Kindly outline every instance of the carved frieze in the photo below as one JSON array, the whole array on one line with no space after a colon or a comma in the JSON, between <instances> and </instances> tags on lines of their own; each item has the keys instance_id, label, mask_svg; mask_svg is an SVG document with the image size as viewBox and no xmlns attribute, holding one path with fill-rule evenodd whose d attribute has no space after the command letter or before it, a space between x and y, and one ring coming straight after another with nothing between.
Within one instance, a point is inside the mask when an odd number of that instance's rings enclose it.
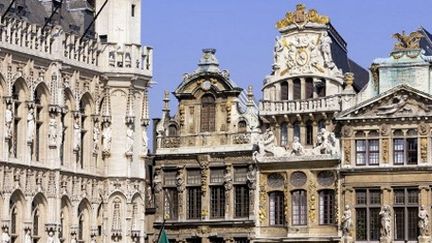
<instances>
[{"instance_id":1,"label":"carved frieze","mask_svg":"<svg viewBox=\"0 0 432 243\"><path fill-rule=\"evenodd\" d=\"M428 159L428 138L424 137L423 137L421 138L420 139L420 153L421 161L424 163L426 163Z\"/></svg>"},{"instance_id":2,"label":"carved frieze","mask_svg":"<svg viewBox=\"0 0 432 243\"><path fill-rule=\"evenodd\" d=\"M260 189L259 196L259 220L261 225L262 225L266 222L267 216L267 192L266 188L267 182L267 176L263 174L260 174L259 191Z\"/></svg>"},{"instance_id":3,"label":"carved frieze","mask_svg":"<svg viewBox=\"0 0 432 243\"><path fill-rule=\"evenodd\" d=\"M344 143L344 160L345 164L350 165L351 163L351 140L345 140Z\"/></svg>"},{"instance_id":4,"label":"carved frieze","mask_svg":"<svg viewBox=\"0 0 432 243\"><path fill-rule=\"evenodd\" d=\"M383 140L382 138L382 159L384 163L389 163L389 145L390 147L389 143L389 139L388 138L384 138Z\"/></svg>"}]
</instances>

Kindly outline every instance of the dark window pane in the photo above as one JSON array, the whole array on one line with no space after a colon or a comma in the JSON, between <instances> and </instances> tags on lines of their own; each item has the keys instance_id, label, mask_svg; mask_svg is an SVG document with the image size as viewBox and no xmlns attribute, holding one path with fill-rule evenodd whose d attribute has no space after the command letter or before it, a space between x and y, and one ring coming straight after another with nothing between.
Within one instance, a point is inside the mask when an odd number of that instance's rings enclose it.
<instances>
[{"instance_id":1,"label":"dark window pane","mask_svg":"<svg viewBox=\"0 0 432 243\"><path fill-rule=\"evenodd\" d=\"M235 186L235 217L248 217L249 213L249 191L247 185L237 185L239 186Z\"/></svg>"},{"instance_id":2,"label":"dark window pane","mask_svg":"<svg viewBox=\"0 0 432 243\"><path fill-rule=\"evenodd\" d=\"M211 218L224 218L225 216L225 188L222 186L212 186L211 189L211 202L210 206L211 208L211 215L210 213Z\"/></svg>"},{"instance_id":3,"label":"dark window pane","mask_svg":"<svg viewBox=\"0 0 432 243\"><path fill-rule=\"evenodd\" d=\"M307 223L307 206L306 191L302 190L297 190L292 193L292 211L293 225L306 225Z\"/></svg>"},{"instance_id":4,"label":"dark window pane","mask_svg":"<svg viewBox=\"0 0 432 243\"><path fill-rule=\"evenodd\" d=\"M395 226L395 230L394 234L395 236L395 240L404 240L405 238L405 226L404 228L405 223L405 219L404 208L396 208L394 209L395 219L394 218Z\"/></svg>"},{"instance_id":5,"label":"dark window pane","mask_svg":"<svg viewBox=\"0 0 432 243\"><path fill-rule=\"evenodd\" d=\"M269 201L270 221L270 225L283 225L285 220L284 209L284 196L283 192L276 191L278 192L270 192L269 195L270 200Z\"/></svg>"},{"instance_id":6,"label":"dark window pane","mask_svg":"<svg viewBox=\"0 0 432 243\"><path fill-rule=\"evenodd\" d=\"M187 216L188 214L188 219L199 219L201 216L201 188L199 187L189 187L188 190L188 195L187 199L188 211Z\"/></svg>"},{"instance_id":7,"label":"dark window pane","mask_svg":"<svg viewBox=\"0 0 432 243\"><path fill-rule=\"evenodd\" d=\"M213 132L215 129L215 98L210 95L206 95L202 97L201 102L201 131L204 132Z\"/></svg>"},{"instance_id":8,"label":"dark window pane","mask_svg":"<svg viewBox=\"0 0 432 243\"><path fill-rule=\"evenodd\" d=\"M369 217L370 225L369 229L370 233L370 240L379 240L380 236L380 218L379 211L380 213L380 208L371 208L369 211Z\"/></svg>"},{"instance_id":9,"label":"dark window pane","mask_svg":"<svg viewBox=\"0 0 432 243\"><path fill-rule=\"evenodd\" d=\"M356 240L360 241L361 240L367 240L367 219L366 208L357 208L356 211Z\"/></svg>"},{"instance_id":10,"label":"dark window pane","mask_svg":"<svg viewBox=\"0 0 432 243\"><path fill-rule=\"evenodd\" d=\"M285 81L286 82L282 82L281 85L281 100L288 100L288 83Z\"/></svg>"},{"instance_id":11,"label":"dark window pane","mask_svg":"<svg viewBox=\"0 0 432 243\"><path fill-rule=\"evenodd\" d=\"M164 210L164 216L168 218L166 219L177 219L178 215L178 195L177 188L166 188L165 191Z\"/></svg>"},{"instance_id":12,"label":"dark window pane","mask_svg":"<svg viewBox=\"0 0 432 243\"><path fill-rule=\"evenodd\" d=\"M407 164L417 164L417 157L418 153L417 146L417 138L409 138L406 140L407 144Z\"/></svg>"},{"instance_id":13,"label":"dark window pane","mask_svg":"<svg viewBox=\"0 0 432 243\"><path fill-rule=\"evenodd\" d=\"M294 79L293 82L293 98L296 100L301 99L301 84L300 79Z\"/></svg>"},{"instance_id":14,"label":"dark window pane","mask_svg":"<svg viewBox=\"0 0 432 243\"><path fill-rule=\"evenodd\" d=\"M306 99L313 98L313 93L314 89L313 80L312 78L307 78L305 82L306 90L305 88L306 94Z\"/></svg>"}]
</instances>

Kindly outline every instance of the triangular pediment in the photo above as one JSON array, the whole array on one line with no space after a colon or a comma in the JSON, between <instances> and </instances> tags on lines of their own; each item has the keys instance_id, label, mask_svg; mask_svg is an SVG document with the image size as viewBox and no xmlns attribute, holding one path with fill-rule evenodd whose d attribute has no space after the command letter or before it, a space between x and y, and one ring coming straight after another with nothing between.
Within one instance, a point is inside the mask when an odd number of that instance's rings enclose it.
<instances>
[{"instance_id":1,"label":"triangular pediment","mask_svg":"<svg viewBox=\"0 0 432 243\"><path fill-rule=\"evenodd\" d=\"M432 95L420 91L405 85L400 85L383 93L371 99L367 100L344 112L340 113L337 119L341 120L374 119L399 118L423 116L432 116Z\"/></svg>"}]
</instances>

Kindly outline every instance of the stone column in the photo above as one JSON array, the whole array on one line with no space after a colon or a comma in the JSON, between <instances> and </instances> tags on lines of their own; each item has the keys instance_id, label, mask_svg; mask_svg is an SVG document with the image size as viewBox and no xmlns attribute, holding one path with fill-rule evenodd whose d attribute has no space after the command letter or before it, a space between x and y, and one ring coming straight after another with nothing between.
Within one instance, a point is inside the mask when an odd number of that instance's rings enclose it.
<instances>
[{"instance_id":1,"label":"stone column","mask_svg":"<svg viewBox=\"0 0 432 243\"><path fill-rule=\"evenodd\" d=\"M306 142L306 130L305 123L302 121L301 120L299 124L300 126L300 142L301 144L305 144Z\"/></svg>"},{"instance_id":2,"label":"stone column","mask_svg":"<svg viewBox=\"0 0 432 243\"><path fill-rule=\"evenodd\" d=\"M233 169L232 164L228 163L226 169L224 178L225 196L225 203L226 201L225 208L225 219L232 219L234 216L234 206L232 202L234 202L234 200L232 200L234 195L233 191Z\"/></svg>"},{"instance_id":3,"label":"stone column","mask_svg":"<svg viewBox=\"0 0 432 243\"><path fill-rule=\"evenodd\" d=\"M293 100L293 81L294 80L290 79L288 81L288 98L289 100Z\"/></svg>"},{"instance_id":4,"label":"stone column","mask_svg":"<svg viewBox=\"0 0 432 243\"><path fill-rule=\"evenodd\" d=\"M305 78L301 78L300 80L301 84L301 99L305 99L306 95L306 91L305 86L306 88L305 82Z\"/></svg>"}]
</instances>

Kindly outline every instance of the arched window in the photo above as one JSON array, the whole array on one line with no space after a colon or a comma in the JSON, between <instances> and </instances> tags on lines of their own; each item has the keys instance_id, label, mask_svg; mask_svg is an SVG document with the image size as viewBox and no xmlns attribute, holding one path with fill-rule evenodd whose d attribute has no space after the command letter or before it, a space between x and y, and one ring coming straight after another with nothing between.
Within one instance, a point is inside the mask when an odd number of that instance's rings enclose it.
<instances>
[{"instance_id":1,"label":"arched window","mask_svg":"<svg viewBox=\"0 0 432 243\"><path fill-rule=\"evenodd\" d=\"M306 91L305 93L306 97L304 98L308 99L313 98L314 88L313 79L311 78L307 78L305 81L305 91Z\"/></svg>"},{"instance_id":2,"label":"arched window","mask_svg":"<svg viewBox=\"0 0 432 243\"><path fill-rule=\"evenodd\" d=\"M211 132L215 131L215 98L211 95L204 95L201 100L201 132Z\"/></svg>"},{"instance_id":3,"label":"arched window","mask_svg":"<svg viewBox=\"0 0 432 243\"><path fill-rule=\"evenodd\" d=\"M239 133L243 133L247 132L247 125L246 121L241 120L241 121L238 122L238 131Z\"/></svg>"},{"instance_id":4,"label":"arched window","mask_svg":"<svg viewBox=\"0 0 432 243\"><path fill-rule=\"evenodd\" d=\"M288 125L287 123L283 123L281 126L280 143L281 146L286 146L288 143Z\"/></svg>"},{"instance_id":5,"label":"arched window","mask_svg":"<svg viewBox=\"0 0 432 243\"><path fill-rule=\"evenodd\" d=\"M307 225L307 202L306 191L304 190L296 190L292 192L292 224L295 225Z\"/></svg>"},{"instance_id":6,"label":"arched window","mask_svg":"<svg viewBox=\"0 0 432 243\"><path fill-rule=\"evenodd\" d=\"M81 130L81 139L79 149L80 149L79 154L80 169L84 169L85 165L83 164L88 161L89 161L90 153L92 147L91 144L92 133L91 129L92 125L91 112L90 98L87 96L85 96L81 99L80 104L80 114L81 122L80 120Z\"/></svg>"},{"instance_id":7,"label":"arched window","mask_svg":"<svg viewBox=\"0 0 432 243\"><path fill-rule=\"evenodd\" d=\"M320 224L334 224L335 220L335 200L334 191L332 190L323 190L319 192L319 216Z\"/></svg>"},{"instance_id":8,"label":"arched window","mask_svg":"<svg viewBox=\"0 0 432 243\"><path fill-rule=\"evenodd\" d=\"M23 145L20 141L26 141L26 134L25 134L27 123L26 118L27 114L27 108L25 102L27 98L25 82L21 79L16 81L12 88L12 104L9 104L7 108L12 114L12 125L10 137L9 149L9 153L11 158L16 158L20 157Z\"/></svg>"},{"instance_id":9,"label":"arched window","mask_svg":"<svg viewBox=\"0 0 432 243\"><path fill-rule=\"evenodd\" d=\"M39 216L39 211L36 207L33 212L33 235L34 237L38 237L39 235L39 220L40 214Z\"/></svg>"},{"instance_id":10,"label":"arched window","mask_svg":"<svg viewBox=\"0 0 432 243\"><path fill-rule=\"evenodd\" d=\"M270 225L284 225L285 219L284 208L284 193L280 191L274 191L269 193L269 213Z\"/></svg>"},{"instance_id":11,"label":"arched window","mask_svg":"<svg viewBox=\"0 0 432 243\"><path fill-rule=\"evenodd\" d=\"M172 124L168 126L168 136L176 136L178 135L177 126L173 124Z\"/></svg>"},{"instance_id":12,"label":"arched window","mask_svg":"<svg viewBox=\"0 0 432 243\"><path fill-rule=\"evenodd\" d=\"M308 145L312 145L313 143L313 128L312 121L308 121L306 124L306 144Z\"/></svg>"},{"instance_id":13,"label":"arched window","mask_svg":"<svg viewBox=\"0 0 432 243\"><path fill-rule=\"evenodd\" d=\"M79 240L83 240L83 236L84 224L84 216L82 213L79 215L78 228L78 238Z\"/></svg>"},{"instance_id":14,"label":"arched window","mask_svg":"<svg viewBox=\"0 0 432 243\"><path fill-rule=\"evenodd\" d=\"M281 91L280 89L281 94L280 99L283 100L288 100L288 83L289 82L285 81L281 83Z\"/></svg>"},{"instance_id":15,"label":"arched window","mask_svg":"<svg viewBox=\"0 0 432 243\"><path fill-rule=\"evenodd\" d=\"M317 91L318 97L325 97L326 95L326 83L325 79L321 79L321 81L319 85L318 87L317 85Z\"/></svg>"},{"instance_id":16,"label":"arched window","mask_svg":"<svg viewBox=\"0 0 432 243\"><path fill-rule=\"evenodd\" d=\"M14 206L11 211L11 229L10 233L12 234L16 234L17 232L17 208Z\"/></svg>"},{"instance_id":17,"label":"arched window","mask_svg":"<svg viewBox=\"0 0 432 243\"><path fill-rule=\"evenodd\" d=\"M297 78L293 80L293 96L294 100L302 99L301 98L301 83L300 79Z\"/></svg>"}]
</instances>

